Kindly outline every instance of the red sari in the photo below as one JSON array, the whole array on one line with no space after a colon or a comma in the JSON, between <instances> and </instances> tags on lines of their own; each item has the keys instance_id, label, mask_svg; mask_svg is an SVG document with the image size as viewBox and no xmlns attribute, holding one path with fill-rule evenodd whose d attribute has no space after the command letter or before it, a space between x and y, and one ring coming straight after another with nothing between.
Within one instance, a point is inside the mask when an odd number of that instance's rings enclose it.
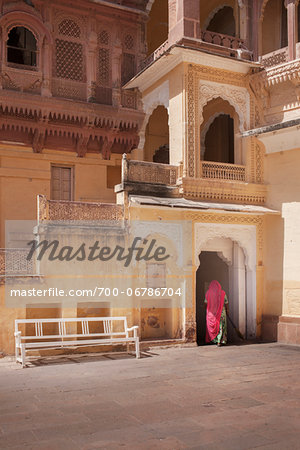
<instances>
[{"instance_id":1,"label":"red sari","mask_svg":"<svg viewBox=\"0 0 300 450\"><path fill-rule=\"evenodd\" d=\"M214 279L210 284L208 291L206 293L205 297L207 301L206 322L206 342L211 342L216 338L219 333L220 327L220 321L223 308L224 305L225 293L222 289L220 283Z\"/></svg>"}]
</instances>

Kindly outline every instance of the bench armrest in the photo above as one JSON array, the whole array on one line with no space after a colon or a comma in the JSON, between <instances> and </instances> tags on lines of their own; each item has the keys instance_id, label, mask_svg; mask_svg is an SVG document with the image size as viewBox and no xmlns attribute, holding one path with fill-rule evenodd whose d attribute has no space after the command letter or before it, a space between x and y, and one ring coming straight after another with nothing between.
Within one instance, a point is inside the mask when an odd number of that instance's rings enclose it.
<instances>
[{"instance_id":1,"label":"bench armrest","mask_svg":"<svg viewBox=\"0 0 300 450\"><path fill-rule=\"evenodd\" d=\"M132 326L134 327L127 328L126 332L133 331L134 333L134 337L137 337L137 331L139 327L137 326Z\"/></svg>"}]
</instances>

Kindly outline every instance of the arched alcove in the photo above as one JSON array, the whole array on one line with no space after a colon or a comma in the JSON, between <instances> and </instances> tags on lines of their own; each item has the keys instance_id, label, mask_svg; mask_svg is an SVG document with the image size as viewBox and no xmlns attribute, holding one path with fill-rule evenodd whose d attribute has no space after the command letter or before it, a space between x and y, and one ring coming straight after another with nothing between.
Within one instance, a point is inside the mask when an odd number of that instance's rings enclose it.
<instances>
[{"instance_id":1,"label":"arched alcove","mask_svg":"<svg viewBox=\"0 0 300 450\"><path fill-rule=\"evenodd\" d=\"M155 0L151 8L149 15L149 20L147 24L147 41L148 53L149 55L155 51L160 45L168 39L168 0Z\"/></svg>"},{"instance_id":2,"label":"arched alcove","mask_svg":"<svg viewBox=\"0 0 300 450\"><path fill-rule=\"evenodd\" d=\"M288 46L287 31L287 11L284 0L269 0L266 4L261 16L261 53L262 55L267 54L276 50Z\"/></svg>"},{"instance_id":3,"label":"arched alcove","mask_svg":"<svg viewBox=\"0 0 300 450\"><path fill-rule=\"evenodd\" d=\"M223 6L214 14L209 23L206 30L219 33L232 36L235 36L236 32L236 26L233 7L227 6Z\"/></svg>"},{"instance_id":4,"label":"arched alcove","mask_svg":"<svg viewBox=\"0 0 300 450\"><path fill-rule=\"evenodd\" d=\"M153 162L161 162L165 163L168 162L164 159L159 161L160 156L163 156L165 158L166 151L168 151L169 145L169 132L168 117L168 113L167 109L163 105L159 105L153 112L150 117L148 123L146 127L145 137L144 156L146 161Z\"/></svg>"},{"instance_id":5,"label":"arched alcove","mask_svg":"<svg viewBox=\"0 0 300 450\"><path fill-rule=\"evenodd\" d=\"M219 97L207 103L203 110L203 122L200 131L200 154L201 160L207 161L220 162L232 164L242 164L243 162L240 139L239 136L239 117L232 105Z\"/></svg>"}]
</instances>

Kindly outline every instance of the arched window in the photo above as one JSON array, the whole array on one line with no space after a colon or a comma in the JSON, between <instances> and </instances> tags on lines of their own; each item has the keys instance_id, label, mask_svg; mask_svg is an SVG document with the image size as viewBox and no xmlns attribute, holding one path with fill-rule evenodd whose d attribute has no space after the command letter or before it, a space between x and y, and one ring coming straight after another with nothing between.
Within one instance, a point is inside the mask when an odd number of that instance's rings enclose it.
<instances>
[{"instance_id":1,"label":"arched window","mask_svg":"<svg viewBox=\"0 0 300 450\"><path fill-rule=\"evenodd\" d=\"M7 62L22 65L31 66L35 67L37 64L37 43L33 33L26 28L17 26L11 29L8 35L7 46Z\"/></svg>"},{"instance_id":2,"label":"arched window","mask_svg":"<svg viewBox=\"0 0 300 450\"><path fill-rule=\"evenodd\" d=\"M234 164L234 122L232 118L227 114L221 114L220 116L216 117L210 126L207 132L205 140L205 146L204 161L211 161L229 163Z\"/></svg>"},{"instance_id":3,"label":"arched window","mask_svg":"<svg viewBox=\"0 0 300 450\"><path fill-rule=\"evenodd\" d=\"M225 6L219 10L212 18L209 23L207 30L210 31L226 35L235 36L236 31L235 28L235 22L234 13L232 8L228 6Z\"/></svg>"}]
</instances>

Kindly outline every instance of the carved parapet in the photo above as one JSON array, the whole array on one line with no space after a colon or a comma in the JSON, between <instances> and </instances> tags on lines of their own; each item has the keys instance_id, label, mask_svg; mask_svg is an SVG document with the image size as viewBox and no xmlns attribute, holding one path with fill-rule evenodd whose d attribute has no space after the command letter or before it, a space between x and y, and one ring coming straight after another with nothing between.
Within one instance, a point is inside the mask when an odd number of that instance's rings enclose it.
<instances>
[{"instance_id":1,"label":"carved parapet","mask_svg":"<svg viewBox=\"0 0 300 450\"><path fill-rule=\"evenodd\" d=\"M77 202L69 201L63 201L47 200L48 206L48 220L53 221L102 221L122 221L124 217L122 205L99 203Z\"/></svg>"},{"instance_id":2,"label":"carved parapet","mask_svg":"<svg viewBox=\"0 0 300 450\"><path fill-rule=\"evenodd\" d=\"M160 184L170 186L176 185L178 174L178 167L165 164L153 163L149 162L133 161L128 161L128 166L127 181L131 182Z\"/></svg>"},{"instance_id":3,"label":"carved parapet","mask_svg":"<svg viewBox=\"0 0 300 450\"><path fill-rule=\"evenodd\" d=\"M181 195L187 199L198 200L202 200L215 202L247 204L262 205L266 202L266 186L257 184L253 184L234 181L210 179L198 178L183 178L182 180Z\"/></svg>"},{"instance_id":4,"label":"carved parapet","mask_svg":"<svg viewBox=\"0 0 300 450\"><path fill-rule=\"evenodd\" d=\"M280 49L264 55L261 58L261 63L262 63L264 67L269 68L267 67L272 67L277 65L282 64L288 61L288 47L285 47Z\"/></svg>"},{"instance_id":5,"label":"carved parapet","mask_svg":"<svg viewBox=\"0 0 300 450\"><path fill-rule=\"evenodd\" d=\"M214 179L215 180L219 179L220 180L239 181L246 182L245 174L246 176L246 170L245 166L239 165L205 161L201 161L201 167L200 172L202 178Z\"/></svg>"}]
</instances>

